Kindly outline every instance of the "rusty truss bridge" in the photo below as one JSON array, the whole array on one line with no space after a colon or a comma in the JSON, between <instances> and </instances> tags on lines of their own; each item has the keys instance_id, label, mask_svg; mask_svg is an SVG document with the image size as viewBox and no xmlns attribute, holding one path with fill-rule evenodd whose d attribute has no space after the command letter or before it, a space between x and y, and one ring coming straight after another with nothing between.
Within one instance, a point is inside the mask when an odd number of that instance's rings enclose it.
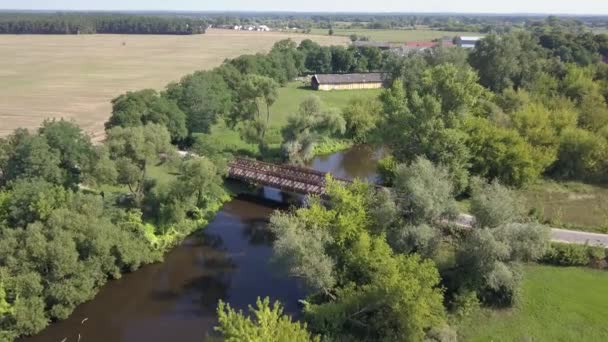
<instances>
[{"instance_id":1,"label":"rusty truss bridge","mask_svg":"<svg viewBox=\"0 0 608 342\"><path fill-rule=\"evenodd\" d=\"M255 160L243 158L235 158L229 165L228 177L233 179L257 185L269 186L283 191L304 194L310 194L323 195L325 192L325 179L326 173L306 168L288 165L281 165L263 162ZM345 179L333 177L337 180L346 183L350 183L353 181Z\"/></svg>"}]
</instances>

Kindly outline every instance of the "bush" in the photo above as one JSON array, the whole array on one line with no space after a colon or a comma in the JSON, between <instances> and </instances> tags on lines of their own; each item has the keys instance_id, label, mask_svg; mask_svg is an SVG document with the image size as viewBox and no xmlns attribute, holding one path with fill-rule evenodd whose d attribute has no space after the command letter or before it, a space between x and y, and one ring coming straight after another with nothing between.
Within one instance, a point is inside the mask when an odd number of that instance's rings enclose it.
<instances>
[{"instance_id":1,"label":"bush","mask_svg":"<svg viewBox=\"0 0 608 342\"><path fill-rule=\"evenodd\" d=\"M455 315L460 318L470 317L478 311L480 307L480 302L476 292L474 291L466 290L457 293L454 297L451 304L452 310Z\"/></svg>"},{"instance_id":2,"label":"bush","mask_svg":"<svg viewBox=\"0 0 608 342\"><path fill-rule=\"evenodd\" d=\"M522 218L523 214L522 200L516 194L508 188L503 186L496 180L490 183L486 183L480 179L474 179L472 183L471 212L476 217L476 224L481 228L486 227L493 228L509 222L516 222Z\"/></svg>"},{"instance_id":3,"label":"bush","mask_svg":"<svg viewBox=\"0 0 608 342\"><path fill-rule=\"evenodd\" d=\"M604 248L585 245L580 245L560 243L553 243L545 255L540 261L544 263L561 266L586 266L605 267L606 259L606 253Z\"/></svg>"},{"instance_id":4,"label":"bush","mask_svg":"<svg viewBox=\"0 0 608 342\"><path fill-rule=\"evenodd\" d=\"M379 162L377 167L379 176L382 183L387 186L392 186L394 181L397 166L397 162L393 155L389 155L389 156L382 158Z\"/></svg>"}]
</instances>

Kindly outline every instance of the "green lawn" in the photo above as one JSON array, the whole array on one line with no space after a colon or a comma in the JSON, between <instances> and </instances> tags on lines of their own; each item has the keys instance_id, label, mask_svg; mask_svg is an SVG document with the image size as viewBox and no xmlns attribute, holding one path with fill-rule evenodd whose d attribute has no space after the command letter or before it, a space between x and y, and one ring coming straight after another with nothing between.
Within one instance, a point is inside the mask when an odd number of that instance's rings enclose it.
<instances>
[{"instance_id":1,"label":"green lawn","mask_svg":"<svg viewBox=\"0 0 608 342\"><path fill-rule=\"evenodd\" d=\"M484 309L459 326L459 340L464 341L589 341L608 341L608 326L605 321L608 316L608 300L605 292L608 287L608 272L581 268L561 268L545 266L526 266L521 301L515 309L501 311Z\"/></svg>"},{"instance_id":2,"label":"green lawn","mask_svg":"<svg viewBox=\"0 0 608 342\"><path fill-rule=\"evenodd\" d=\"M309 88L302 82L293 82L279 89L279 94L277 100L271 108L270 129L267 134L272 137L271 147L278 148L280 144L280 130L287 122L287 118L292 114L297 112L299 104L308 96L314 95L320 98L325 108L332 108L341 109L345 107L351 99L356 98L372 99L378 97L382 89L362 90L328 91L315 91ZM257 155L259 151L257 146L248 144L241 139L238 132L227 127L224 122L221 121L212 127L211 132L211 139L217 139L217 141L226 147L225 151L237 154ZM340 141L330 140L320 146L319 154L340 149L344 146L350 146L346 142Z\"/></svg>"},{"instance_id":3,"label":"green lawn","mask_svg":"<svg viewBox=\"0 0 608 342\"><path fill-rule=\"evenodd\" d=\"M608 232L608 186L602 186L585 184L576 182L563 182L546 181L521 191L525 198L528 209L534 209L539 212L545 219L547 223L555 227L560 227L599 232Z\"/></svg>"},{"instance_id":4,"label":"green lawn","mask_svg":"<svg viewBox=\"0 0 608 342\"><path fill-rule=\"evenodd\" d=\"M459 36L482 35L482 34L475 32L460 32L444 31L428 29L418 29L414 30L400 29L385 30L365 29L350 29L336 28L334 31L334 35L339 36L349 36L354 34L367 37L373 41L392 42L401 43L411 41L428 41L446 36L451 37ZM316 35L328 35L328 29L313 29L312 33Z\"/></svg>"},{"instance_id":5,"label":"green lawn","mask_svg":"<svg viewBox=\"0 0 608 342\"><path fill-rule=\"evenodd\" d=\"M277 100L271 108L271 127L281 127L285 125L288 116L296 112L300 103L308 96L315 95L319 97L326 108L334 108L341 109L345 107L352 98L360 98L369 99L376 98L381 94L381 89L359 90L316 91L309 88L302 82L293 82L279 89L279 95Z\"/></svg>"}]
</instances>

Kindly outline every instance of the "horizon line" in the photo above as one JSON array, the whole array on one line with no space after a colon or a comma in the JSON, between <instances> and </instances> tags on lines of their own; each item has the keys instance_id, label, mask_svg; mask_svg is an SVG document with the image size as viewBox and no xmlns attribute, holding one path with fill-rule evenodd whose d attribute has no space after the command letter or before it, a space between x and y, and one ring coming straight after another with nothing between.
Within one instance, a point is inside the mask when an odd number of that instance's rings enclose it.
<instances>
[{"instance_id":1,"label":"horizon line","mask_svg":"<svg viewBox=\"0 0 608 342\"><path fill-rule=\"evenodd\" d=\"M151 12L174 13L198 13L203 14L207 13L214 14L232 13L239 14L246 14L250 13L261 14L356 14L379 15L489 15L498 16L502 15L517 16L578 16L599 17L608 16L608 13L594 13L542 12L468 12L446 11L414 11L410 12L404 11L325 11L303 10L201 10L165 9L22 9L0 8L0 12L77 12L105 12L109 13L134 12Z\"/></svg>"}]
</instances>

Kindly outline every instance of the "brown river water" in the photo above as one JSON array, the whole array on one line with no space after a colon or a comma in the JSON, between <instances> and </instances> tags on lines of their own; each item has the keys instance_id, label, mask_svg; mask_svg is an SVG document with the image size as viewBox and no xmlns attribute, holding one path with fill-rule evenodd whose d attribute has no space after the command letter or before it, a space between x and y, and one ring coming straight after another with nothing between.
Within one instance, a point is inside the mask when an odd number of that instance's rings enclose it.
<instances>
[{"instance_id":1,"label":"brown river water","mask_svg":"<svg viewBox=\"0 0 608 342\"><path fill-rule=\"evenodd\" d=\"M233 307L245 310L260 296L282 301L286 312L297 318L300 308L297 301L307 296L304 287L295 279L288 277L271 261L272 251L272 237L266 229L268 218L274 210L287 208L285 204L277 201L283 198L282 193L266 187L259 198L241 196L227 203L207 227L191 236L167 254L163 262L146 266L117 280L108 282L94 299L77 307L68 319L52 324L38 335L21 339L22 342L73 341L89 342L94 341L203 341L214 334L212 329L217 323L215 311L219 299L229 302ZM350 150L314 159L309 166L320 171L331 172L339 177L356 178L372 180L376 178L376 165L381 153L361 145Z\"/></svg>"}]
</instances>

